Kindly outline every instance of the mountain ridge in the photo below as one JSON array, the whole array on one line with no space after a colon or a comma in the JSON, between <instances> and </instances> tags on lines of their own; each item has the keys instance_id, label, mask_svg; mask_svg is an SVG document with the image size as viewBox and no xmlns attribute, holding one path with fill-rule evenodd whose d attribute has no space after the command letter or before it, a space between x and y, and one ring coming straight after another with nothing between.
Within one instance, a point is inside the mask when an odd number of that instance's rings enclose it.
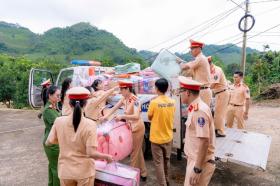
<instances>
[{"instance_id":1,"label":"mountain ridge","mask_svg":"<svg viewBox=\"0 0 280 186\"><path fill-rule=\"evenodd\" d=\"M41 34L34 33L27 28L18 24L8 23L0 21L0 52L15 55L25 55L34 59L41 57L55 57L59 61L63 61L65 62L75 58L88 59L88 60L92 59L104 61L111 65L116 64L123 64L129 62L138 62L143 64L146 59L151 60L158 53L144 50L138 51L125 45L122 41L113 34L105 30L100 29L86 22L82 22L69 26L63 28L59 27L52 28ZM220 51L216 55L224 64L239 63L241 59L241 48L237 46L228 47L233 44L217 45L209 44L202 50L206 56L216 51ZM187 53L183 54L179 53L174 53L185 60L190 60L191 56ZM260 52L254 49L247 48L247 54ZM228 48L224 50L220 49Z\"/></svg>"}]
</instances>

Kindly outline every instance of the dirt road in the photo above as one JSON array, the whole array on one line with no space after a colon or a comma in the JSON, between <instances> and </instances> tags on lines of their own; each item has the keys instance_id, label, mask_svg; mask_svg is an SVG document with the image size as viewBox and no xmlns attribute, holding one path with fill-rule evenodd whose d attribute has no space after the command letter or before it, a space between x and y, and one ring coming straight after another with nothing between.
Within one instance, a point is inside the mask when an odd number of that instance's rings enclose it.
<instances>
[{"instance_id":1,"label":"dirt road","mask_svg":"<svg viewBox=\"0 0 280 186\"><path fill-rule=\"evenodd\" d=\"M43 186L47 185L47 160L42 147L42 138L44 130L43 122L37 118L37 111L12 110L0 109L0 186ZM272 143L266 172L251 169L233 164L219 164L216 170L210 185L270 185L280 185L280 107L263 105L259 106L256 105L251 108L250 114L250 118L247 123L248 130L260 132L272 136ZM185 161L178 161L172 156L171 165L171 185L182 185L184 179L185 167ZM156 180L153 165L151 160L147 160L147 165L149 172L149 177L146 184L142 183L140 185L147 185L156 186Z\"/></svg>"}]
</instances>

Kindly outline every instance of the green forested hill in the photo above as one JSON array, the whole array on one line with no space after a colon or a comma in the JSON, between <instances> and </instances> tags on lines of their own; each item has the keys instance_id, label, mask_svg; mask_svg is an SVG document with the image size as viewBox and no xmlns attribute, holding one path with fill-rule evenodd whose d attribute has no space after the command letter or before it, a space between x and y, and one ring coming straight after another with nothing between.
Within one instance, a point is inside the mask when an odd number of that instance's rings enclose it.
<instances>
[{"instance_id":1,"label":"green forested hill","mask_svg":"<svg viewBox=\"0 0 280 186\"><path fill-rule=\"evenodd\" d=\"M11 24L3 22L0 22L0 52L7 53L17 54L21 54L28 53L33 44L37 41L38 37L37 35L32 32L28 29L15 24Z\"/></svg>"},{"instance_id":2,"label":"green forested hill","mask_svg":"<svg viewBox=\"0 0 280 186\"><path fill-rule=\"evenodd\" d=\"M53 28L41 35L32 33L31 31L18 25L0 22L0 52L15 55L26 55L32 58L52 57L57 59L59 61L69 61L74 58L78 59L99 60L104 61L110 64L122 64L131 61L142 62L142 59L135 49L128 48L116 37L113 34L90 25L89 23L80 23L64 28Z\"/></svg>"},{"instance_id":3,"label":"green forested hill","mask_svg":"<svg viewBox=\"0 0 280 186\"><path fill-rule=\"evenodd\" d=\"M53 59L60 62L68 62L72 59L78 59L99 60L104 62L108 65L121 64L133 61L143 63L143 59L149 59L156 54L155 52L145 51L145 50L138 52L134 49L128 47L112 34L104 30L101 30L96 27L84 22L80 23L64 28L53 28L40 35L32 32L28 29L15 24L0 22L0 52L18 56L25 55L32 59L51 57ZM214 53L224 64L240 63L241 49L240 47L236 46L231 47L225 50L220 50L232 44L228 44L226 45L207 45L204 49L205 55L210 55ZM176 54L186 60L188 60L192 57L188 54L180 54ZM248 48L247 51L249 54L259 51Z\"/></svg>"}]
</instances>

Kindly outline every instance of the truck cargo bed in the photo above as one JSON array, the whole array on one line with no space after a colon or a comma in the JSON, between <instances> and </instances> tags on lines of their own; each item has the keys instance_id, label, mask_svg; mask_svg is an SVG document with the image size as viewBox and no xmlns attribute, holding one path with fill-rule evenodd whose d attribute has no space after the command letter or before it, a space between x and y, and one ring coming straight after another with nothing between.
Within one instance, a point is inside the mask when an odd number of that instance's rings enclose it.
<instances>
[{"instance_id":1,"label":"truck cargo bed","mask_svg":"<svg viewBox=\"0 0 280 186\"><path fill-rule=\"evenodd\" d=\"M266 168L268 156L272 138L269 136L259 133L249 132L245 130L233 129L228 128L226 131L226 138L216 138L216 152L215 156L224 162L231 162L249 167L259 169L265 170Z\"/></svg>"}]
</instances>

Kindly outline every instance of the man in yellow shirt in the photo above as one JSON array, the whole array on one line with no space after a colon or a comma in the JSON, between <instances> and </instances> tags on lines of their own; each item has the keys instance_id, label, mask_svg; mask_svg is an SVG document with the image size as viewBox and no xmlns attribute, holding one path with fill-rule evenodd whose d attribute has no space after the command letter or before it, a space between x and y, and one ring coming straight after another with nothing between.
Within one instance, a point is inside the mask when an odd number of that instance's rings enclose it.
<instances>
[{"instance_id":1,"label":"man in yellow shirt","mask_svg":"<svg viewBox=\"0 0 280 186\"><path fill-rule=\"evenodd\" d=\"M159 186L165 186L169 185L168 172L172 145L173 133L173 125L175 110L175 101L164 94L168 91L168 82L165 78L161 78L155 82L155 88L158 95L155 99L151 101L149 106L148 113L148 117L151 122L150 135L151 146L154 164L155 164L157 180Z\"/></svg>"}]
</instances>

